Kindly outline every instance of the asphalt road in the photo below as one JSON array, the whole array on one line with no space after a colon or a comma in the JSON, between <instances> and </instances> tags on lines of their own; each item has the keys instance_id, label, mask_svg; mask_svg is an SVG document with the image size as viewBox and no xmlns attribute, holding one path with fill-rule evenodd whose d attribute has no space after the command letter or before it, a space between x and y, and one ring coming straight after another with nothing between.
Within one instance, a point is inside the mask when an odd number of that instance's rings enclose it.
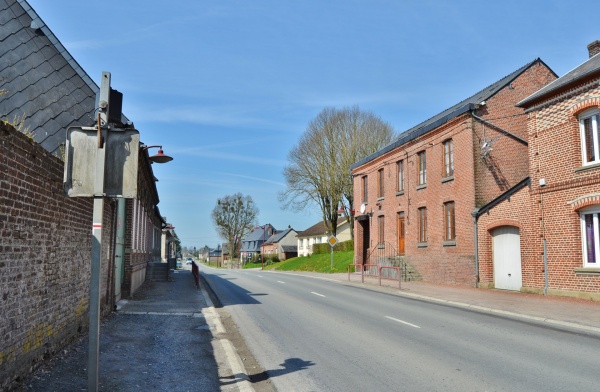
<instances>
[{"instance_id":1,"label":"asphalt road","mask_svg":"<svg viewBox=\"0 0 600 392\"><path fill-rule=\"evenodd\" d=\"M547 326L388 294L330 281L288 274L254 270L219 270L203 267L202 273L226 310L230 313L251 351L280 391L507 391L597 391L599 383L600 336Z\"/></svg>"}]
</instances>

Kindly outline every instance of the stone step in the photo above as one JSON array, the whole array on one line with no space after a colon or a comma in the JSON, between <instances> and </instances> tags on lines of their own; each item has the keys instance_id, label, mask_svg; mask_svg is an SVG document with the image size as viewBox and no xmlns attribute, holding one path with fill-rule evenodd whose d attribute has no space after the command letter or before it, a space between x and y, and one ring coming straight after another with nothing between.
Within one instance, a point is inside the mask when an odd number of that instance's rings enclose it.
<instances>
[{"instance_id":1,"label":"stone step","mask_svg":"<svg viewBox=\"0 0 600 392\"><path fill-rule=\"evenodd\" d=\"M168 263L154 262L156 263L149 263L146 273L146 279L153 281L168 281L169 273L169 267Z\"/></svg>"}]
</instances>

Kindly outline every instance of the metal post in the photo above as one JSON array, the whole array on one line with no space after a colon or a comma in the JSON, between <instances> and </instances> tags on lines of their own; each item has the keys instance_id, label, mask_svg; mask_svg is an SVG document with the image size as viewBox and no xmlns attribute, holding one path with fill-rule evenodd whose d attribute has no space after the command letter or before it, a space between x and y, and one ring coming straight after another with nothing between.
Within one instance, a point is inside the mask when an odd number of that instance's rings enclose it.
<instances>
[{"instance_id":1,"label":"metal post","mask_svg":"<svg viewBox=\"0 0 600 392\"><path fill-rule=\"evenodd\" d=\"M88 391L94 392L98 391L99 347L100 317L100 280L103 218L104 204L104 179L106 150L108 134L108 128L106 128L106 135L102 136L102 121L107 125L110 84L110 73L103 71L99 98L100 108L100 113L98 121L98 146L96 163L94 185L93 224L90 294L89 305L89 341L88 364ZM100 141L105 138L104 144Z\"/></svg>"},{"instance_id":2,"label":"metal post","mask_svg":"<svg viewBox=\"0 0 600 392\"><path fill-rule=\"evenodd\" d=\"M331 250L330 254L331 252L330 261L330 269L333 269L333 245L330 246Z\"/></svg>"}]
</instances>

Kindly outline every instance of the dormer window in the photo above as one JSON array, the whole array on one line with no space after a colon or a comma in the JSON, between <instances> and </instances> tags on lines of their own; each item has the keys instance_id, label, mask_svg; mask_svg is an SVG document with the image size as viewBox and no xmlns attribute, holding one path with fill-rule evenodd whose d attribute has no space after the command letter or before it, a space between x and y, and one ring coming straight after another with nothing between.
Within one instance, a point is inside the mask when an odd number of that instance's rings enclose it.
<instances>
[{"instance_id":1,"label":"dormer window","mask_svg":"<svg viewBox=\"0 0 600 392\"><path fill-rule=\"evenodd\" d=\"M600 141L598 130L599 115L597 110L593 109L585 112L579 117L580 125L580 134L582 154L582 165L587 165L600 163L599 145Z\"/></svg>"}]
</instances>

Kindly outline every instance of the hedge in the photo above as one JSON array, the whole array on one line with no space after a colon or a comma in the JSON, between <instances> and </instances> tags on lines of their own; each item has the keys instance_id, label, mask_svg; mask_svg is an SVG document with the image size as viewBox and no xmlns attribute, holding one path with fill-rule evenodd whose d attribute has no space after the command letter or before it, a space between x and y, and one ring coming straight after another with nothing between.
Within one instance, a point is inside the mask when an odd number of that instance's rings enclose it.
<instances>
[{"instance_id":1,"label":"hedge","mask_svg":"<svg viewBox=\"0 0 600 392\"><path fill-rule=\"evenodd\" d=\"M340 242L336 244L333 248L334 252L338 252L353 251L354 249L354 244L353 240L347 240L349 241ZM313 244L313 254L317 254L330 253L331 251L331 247L329 243L323 243L319 244Z\"/></svg>"}]
</instances>

